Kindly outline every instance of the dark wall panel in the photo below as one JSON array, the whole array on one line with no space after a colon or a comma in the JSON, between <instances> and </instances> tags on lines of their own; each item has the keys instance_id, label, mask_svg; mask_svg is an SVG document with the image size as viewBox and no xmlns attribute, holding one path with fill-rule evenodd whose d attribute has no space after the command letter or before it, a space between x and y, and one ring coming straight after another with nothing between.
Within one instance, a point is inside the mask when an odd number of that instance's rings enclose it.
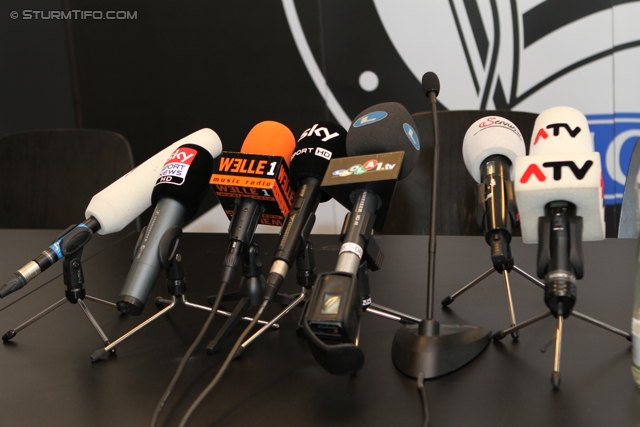
<instances>
[{"instance_id":1,"label":"dark wall panel","mask_svg":"<svg viewBox=\"0 0 640 427\"><path fill-rule=\"evenodd\" d=\"M144 160L166 145L202 127L210 127L218 133L226 150L238 150L251 127L263 120L281 121L297 135L314 121L325 118L327 114L323 101L309 78L291 37L280 1L207 2L165 2L109 1L108 9L136 12L136 19L108 21L73 20L73 30L84 124L88 127L105 128L120 132L130 140L136 162ZM71 8L104 9L104 2L71 0Z\"/></svg>"},{"instance_id":2,"label":"dark wall panel","mask_svg":"<svg viewBox=\"0 0 640 427\"><path fill-rule=\"evenodd\" d=\"M25 19L36 15L24 11L62 10L62 2L57 0L24 1L12 0L3 0L0 4L0 135L26 130L68 127L75 127L73 96L65 27L65 20Z\"/></svg>"}]
</instances>

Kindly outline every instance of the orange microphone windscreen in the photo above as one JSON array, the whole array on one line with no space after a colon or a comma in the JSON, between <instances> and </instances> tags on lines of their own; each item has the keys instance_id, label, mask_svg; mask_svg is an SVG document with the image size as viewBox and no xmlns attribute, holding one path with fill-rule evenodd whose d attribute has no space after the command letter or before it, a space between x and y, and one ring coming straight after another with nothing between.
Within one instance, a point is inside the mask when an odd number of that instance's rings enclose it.
<instances>
[{"instance_id":1,"label":"orange microphone windscreen","mask_svg":"<svg viewBox=\"0 0 640 427\"><path fill-rule=\"evenodd\" d=\"M296 144L295 137L289 128L279 122L271 121L264 121L255 125L250 131L246 137L241 148L241 153L277 156L283 157L288 167L294 149Z\"/></svg>"}]
</instances>

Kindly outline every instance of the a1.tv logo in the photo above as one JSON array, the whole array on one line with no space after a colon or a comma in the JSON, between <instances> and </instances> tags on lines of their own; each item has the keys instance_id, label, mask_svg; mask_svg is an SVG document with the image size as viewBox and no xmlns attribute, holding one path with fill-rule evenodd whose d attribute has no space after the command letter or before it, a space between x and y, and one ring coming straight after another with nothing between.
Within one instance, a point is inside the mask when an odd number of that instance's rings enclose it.
<instances>
[{"instance_id":1,"label":"a1.tv logo","mask_svg":"<svg viewBox=\"0 0 640 427\"><path fill-rule=\"evenodd\" d=\"M393 170L397 164L386 163L379 161L375 159L371 159L366 161L361 164L357 164L350 167L346 169L339 169L332 172L332 175L336 177L342 177L352 175L352 174L359 175L369 172L373 172L387 170Z\"/></svg>"}]
</instances>

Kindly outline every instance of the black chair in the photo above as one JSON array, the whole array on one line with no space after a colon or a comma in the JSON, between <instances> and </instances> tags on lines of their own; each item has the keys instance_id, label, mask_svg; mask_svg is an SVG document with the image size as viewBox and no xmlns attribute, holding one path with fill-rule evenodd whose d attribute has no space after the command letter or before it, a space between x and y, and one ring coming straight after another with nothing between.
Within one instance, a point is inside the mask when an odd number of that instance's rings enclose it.
<instances>
[{"instance_id":1,"label":"black chair","mask_svg":"<svg viewBox=\"0 0 640 427\"><path fill-rule=\"evenodd\" d=\"M0 228L49 229L63 229L83 221L86 208L92 196L131 170L134 166L132 154L128 141L121 135L112 131L83 129L54 129L13 133L0 138L0 162L3 173L0 182ZM129 226L140 230L138 221Z\"/></svg>"},{"instance_id":2,"label":"black chair","mask_svg":"<svg viewBox=\"0 0 640 427\"><path fill-rule=\"evenodd\" d=\"M636 142L632 153L627 173L627 177L624 188L622 203L620 209L620 214L618 232L618 238L638 238L638 233L636 219L637 199L635 186L637 177L640 170L640 137Z\"/></svg>"},{"instance_id":3,"label":"black chair","mask_svg":"<svg viewBox=\"0 0 640 427\"><path fill-rule=\"evenodd\" d=\"M43 229L63 229L84 221L87 206L94 195L131 170L134 166L132 154L128 141L118 133L100 130L76 129L56 129L15 133L0 138L0 160L3 176L0 182L0 228ZM48 314L68 301L80 306L106 345L110 342L83 301L86 299L115 309L115 304L86 294L81 276L72 272L79 268L82 251L81 245L75 252L66 254L63 262L65 288L65 297L3 335L1 340L9 341L20 331ZM127 226L124 230L141 230L138 219Z\"/></svg>"},{"instance_id":4,"label":"black chair","mask_svg":"<svg viewBox=\"0 0 640 427\"><path fill-rule=\"evenodd\" d=\"M468 111L439 111L437 115L439 120L440 142L440 156L437 195L437 214L436 227L437 235L484 235L476 228L475 215L475 182L465 167L462 154L462 145L464 136L470 125L480 118L490 115L501 116L513 122L520 130L525 140L527 148L537 114L533 113L504 110L481 111L472 110ZM421 149L418 163L410 175L398 183L383 230L383 234L420 235L428 235L430 231L430 221L433 150L434 149L432 112L420 112L412 115L420 138ZM519 235L519 228L513 235Z\"/></svg>"}]
</instances>

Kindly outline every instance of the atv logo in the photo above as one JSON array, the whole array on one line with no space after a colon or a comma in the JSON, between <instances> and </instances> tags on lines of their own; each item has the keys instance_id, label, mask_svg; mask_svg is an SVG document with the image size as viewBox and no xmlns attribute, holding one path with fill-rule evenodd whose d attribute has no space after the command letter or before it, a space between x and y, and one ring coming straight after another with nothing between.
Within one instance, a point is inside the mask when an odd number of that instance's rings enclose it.
<instances>
[{"instance_id":1,"label":"atv logo","mask_svg":"<svg viewBox=\"0 0 640 427\"><path fill-rule=\"evenodd\" d=\"M544 167L553 169L553 178L556 182L562 179L562 168L566 166L570 169L574 176L579 180L583 179L593 164L593 161L589 160L580 168L572 161L545 162L541 165ZM521 184L526 184L533 174L540 182L546 181L546 176L537 164L533 163L527 167L520 180Z\"/></svg>"},{"instance_id":2,"label":"atv logo","mask_svg":"<svg viewBox=\"0 0 640 427\"><path fill-rule=\"evenodd\" d=\"M557 123L553 124L546 125L546 129L553 129L553 136L560 136L560 129L565 129L572 138L574 138L581 132L581 128L577 126L577 127L573 129L566 123ZM534 142L534 146L540 138L545 139L549 137L548 133L545 130L545 128L541 128L536 135Z\"/></svg>"},{"instance_id":3,"label":"atv logo","mask_svg":"<svg viewBox=\"0 0 640 427\"><path fill-rule=\"evenodd\" d=\"M352 166L347 169L339 169L332 172L333 177L343 177L348 176L353 174L360 175L369 172L373 172L391 170L395 168L396 164L393 164L381 162L375 159L365 161L363 164L357 164Z\"/></svg>"}]
</instances>

